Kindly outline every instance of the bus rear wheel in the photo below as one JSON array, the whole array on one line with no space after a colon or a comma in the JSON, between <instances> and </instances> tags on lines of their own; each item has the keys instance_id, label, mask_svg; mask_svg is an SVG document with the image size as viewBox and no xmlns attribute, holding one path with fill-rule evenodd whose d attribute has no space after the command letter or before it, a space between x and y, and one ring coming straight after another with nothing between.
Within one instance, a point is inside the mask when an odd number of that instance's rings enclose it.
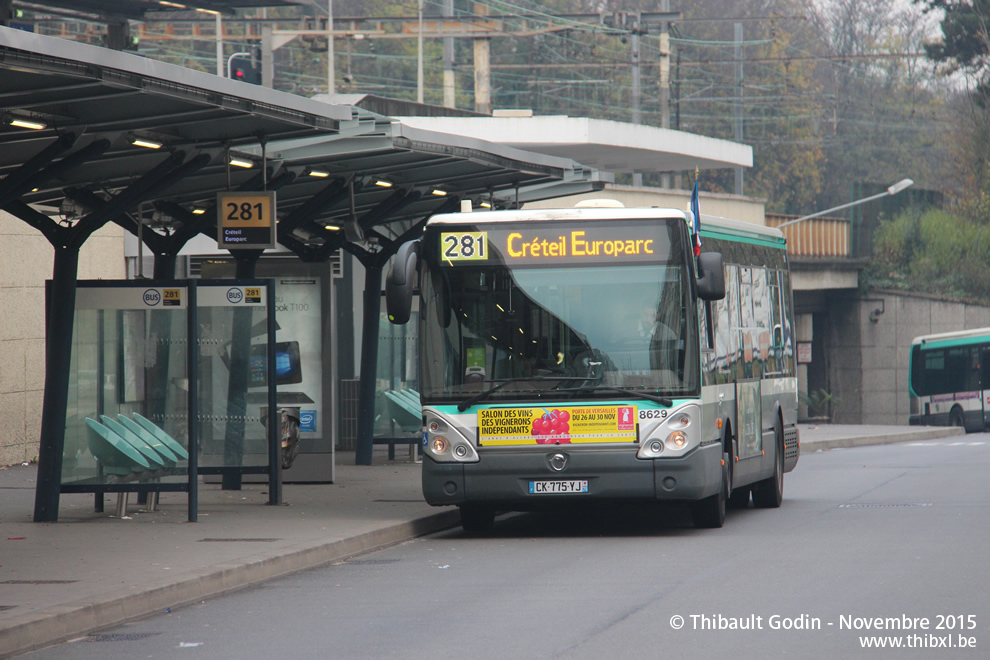
<instances>
[{"instance_id":1,"label":"bus rear wheel","mask_svg":"<svg viewBox=\"0 0 990 660\"><path fill-rule=\"evenodd\" d=\"M955 406L950 413L950 426L961 428L966 432L965 417L961 408Z\"/></svg>"},{"instance_id":2,"label":"bus rear wheel","mask_svg":"<svg viewBox=\"0 0 990 660\"><path fill-rule=\"evenodd\" d=\"M774 425L775 439L775 450L774 471L772 476L755 484L752 490L752 497L755 508L779 508L782 502L783 482L784 447L782 423L779 416Z\"/></svg>"},{"instance_id":3,"label":"bus rear wheel","mask_svg":"<svg viewBox=\"0 0 990 660\"><path fill-rule=\"evenodd\" d=\"M750 498L750 487L734 488L728 501L728 508L736 510L746 509L748 507Z\"/></svg>"}]
</instances>

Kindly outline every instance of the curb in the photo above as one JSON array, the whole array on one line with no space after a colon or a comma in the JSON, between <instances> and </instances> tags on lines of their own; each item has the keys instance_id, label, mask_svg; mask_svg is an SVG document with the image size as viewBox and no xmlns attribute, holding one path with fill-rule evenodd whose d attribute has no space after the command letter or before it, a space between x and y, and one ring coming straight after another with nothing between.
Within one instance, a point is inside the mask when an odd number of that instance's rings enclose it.
<instances>
[{"instance_id":1,"label":"curb","mask_svg":"<svg viewBox=\"0 0 990 660\"><path fill-rule=\"evenodd\" d=\"M179 580L146 583L141 587L105 595L95 599L89 598L39 611L11 621L0 630L0 658L6 658L63 642L92 632L205 599L214 597L296 572L325 565L460 525L459 513L454 510L443 512L363 533L353 537L295 547L288 550L274 551L240 564L220 564L184 574Z\"/></svg>"},{"instance_id":2,"label":"curb","mask_svg":"<svg viewBox=\"0 0 990 660\"><path fill-rule=\"evenodd\" d=\"M909 431L892 433L856 436L816 442L802 442L800 446L801 454L814 453L818 451L827 451L832 449L849 448L936 439L965 435L964 431L957 427L927 427Z\"/></svg>"}]
</instances>

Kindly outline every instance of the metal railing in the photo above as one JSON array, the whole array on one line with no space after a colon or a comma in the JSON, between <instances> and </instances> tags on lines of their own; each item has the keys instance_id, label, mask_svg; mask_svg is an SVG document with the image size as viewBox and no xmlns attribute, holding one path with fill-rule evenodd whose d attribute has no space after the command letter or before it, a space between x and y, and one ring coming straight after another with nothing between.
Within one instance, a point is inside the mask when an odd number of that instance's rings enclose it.
<instances>
[{"instance_id":1,"label":"metal railing","mask_svg":"<svg viewBox=\"0 0 990 660\"><path fill-rule=\"evenodd\" d=\"M850 221L842 218L818 217L785 227L781 229L787 241L787 251L789 256L798 257L829 258L848 258L852 257L850 235ZM799 217L768 213L765 217L767 226L774 227Z\"/></svg>"}]
</instances>

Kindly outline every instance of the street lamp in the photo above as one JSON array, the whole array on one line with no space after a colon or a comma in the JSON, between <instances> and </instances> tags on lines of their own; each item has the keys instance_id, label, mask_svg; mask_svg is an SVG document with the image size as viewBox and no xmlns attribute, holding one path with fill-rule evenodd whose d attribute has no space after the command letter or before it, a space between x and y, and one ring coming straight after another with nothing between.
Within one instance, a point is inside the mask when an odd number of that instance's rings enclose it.
<instances>
[{"instance_id":1,"label":"street lamp","mask_svg":"<svg viewBox=\"0 0 990 660\"><path fill-rule=\"evenodd\" d=\"M861 204L890 195L894 195L915 184L912 179L904 179L886 188L888 189L884 192L858 200L828 209L798 218L784 223L775 227L778 229L833 212Z\"/></svg>"}]
</instances>

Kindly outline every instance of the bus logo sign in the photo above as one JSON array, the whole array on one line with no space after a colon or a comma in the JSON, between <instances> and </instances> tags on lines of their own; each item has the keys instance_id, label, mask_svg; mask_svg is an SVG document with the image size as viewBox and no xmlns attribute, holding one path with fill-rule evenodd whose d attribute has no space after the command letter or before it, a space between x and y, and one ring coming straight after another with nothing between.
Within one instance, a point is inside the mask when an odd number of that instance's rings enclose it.
<instances>
[{"instance_id":1,"label":"bus logo sign","mask_svg":"<svg viewBox=\"0 0 990 660\"><path fill-rule=\"evenodd\" d=\"M621 431L630 431L635 429L635 421L636 417L634 407L630 406L620 406L618 409L617 429Z\"/></svg>"},{"instance_id":2,"label":"bus logo sign","mask_svg":"<svg viewBox=\"0 0 990 660\"><path fill-rule=\"evenodd\" d=\"M156 289L149 289L144 292L143 297L144 303L148 306L155 306L159 304L161 300L161 293Z\"/></svg>"}]
</instances>

